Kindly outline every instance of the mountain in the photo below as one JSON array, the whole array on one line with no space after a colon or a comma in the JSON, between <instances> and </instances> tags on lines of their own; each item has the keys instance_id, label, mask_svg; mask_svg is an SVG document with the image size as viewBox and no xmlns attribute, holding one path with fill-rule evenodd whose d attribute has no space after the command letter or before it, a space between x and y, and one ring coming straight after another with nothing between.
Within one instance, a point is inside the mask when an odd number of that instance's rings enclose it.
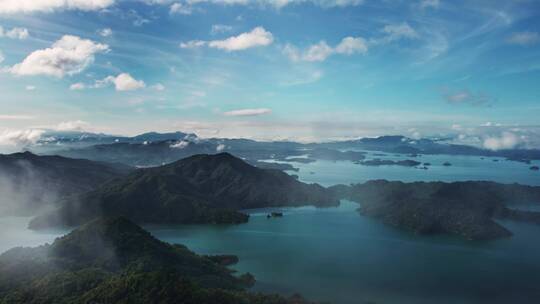
<instances>
[{"instance_id":1,"label":"mountain","mask_svg":"<svg viewBox=\"0 0 540 304\"><path fill-rule=\"evenodd\" d=\"M0 206L0 214L30 212L34 214L45 205L57 201L59 197L83 193L93 189L109 180L126 175L133 169L124 165L98 162L81 159L73 159L57 156L39 156L28 152L5 155L0 155L0 187L3 197L3 202Z\"/></svg>"},{"instance_id":2,"label":"mountain","mask_svg":"<svg viewBox=\"0 0 540 304\"><path fill-rule=\"evenodd\" d=\"M137 303L228 303L232 304L237 303L308 303L298 297L287 299L274 295L251 294L244 290L253 283L253 276L247 274L240 276L233 276L232 271L220 264L220 257L206 257L197 255L183 245L172 245L158 240L145 230L123 217L97 219L56 240L51 244L33 248L14 248L0 255L0 303Z\"/></svg>"},{"instance_id":3,"label":"mountain","mask_svg":"<svg viewBox=\"0 0 540 304\"><path fill-rule=\"evenodd\" d=\"M278 170L257 168L227 153L211 155L196 155L164 166L137 170L124 178L63 202L60 209L46 215L34 218L29 225L32 229L61 225L78 225L100 215L113 216L123 215L139 223L239 223L248 221L248 216L238 211L244 209L278 206L292 206L313 205L322 207L339 205L338 200L334 198L333 194L317 184L305 184Z\"/></svg>"},{"instance_id":4,"label":"mountain","mask_svg":"<svg viewBox=\"0 0 540 304\"><path fill-rule=\"evenodd\" d=\"M527 161L540 159L540 150L534 149L505 149L494 151L466 145L444 143L445 141L428 139L413 139L403 136L382 136L373 138L363 138L356 140L343 141L320 144L330 148L337 149L352 148L373 151L379 151L388 153L409 154L436 154L481 156L492 157L503 157L510 160L527 162Z\"/></svg>"},{"instance_id":5,"label":"mountain","mask_svg":"<svg viewBox=\"0 0 540 304\"><path fill-rule=\"evenodd\" d=\"M395 181L378 180L350 186L336 186L331 189L339 196L361 203L360 213L364 215L380 219L385 223L402 228L408 229L420 234L451 234L460 235L468 239L475 240L493 239L512 236L512 233L493 219L503 219L529 222L540 224L540 212L524 211L520 210L516 207L521 203L540 203L540 187L527 186L515 184L501 184L493 182L472 181L448 183L438 182L422 182L406 183Z\"/></svg>"}]
</instances>

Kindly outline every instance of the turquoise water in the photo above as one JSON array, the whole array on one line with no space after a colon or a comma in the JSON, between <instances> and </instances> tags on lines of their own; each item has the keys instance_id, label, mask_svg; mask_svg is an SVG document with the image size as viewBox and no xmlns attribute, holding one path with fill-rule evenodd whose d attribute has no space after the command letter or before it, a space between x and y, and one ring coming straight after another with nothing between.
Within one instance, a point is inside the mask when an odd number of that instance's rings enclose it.
<instances>
[{"instance_id":1,"label":"turquoise water","mask_svg":"<svg viewBox=\"0 0 540 304\"><path fill-rule=\"evenodd\" d=\"M255 211L248 224L233 226L147 227L155 235L165 241L185 244L196 252L208 254L220 254L231 253L239 256L241 262L234 268L241 272L251 272L258 280L253 290L288 294L298 292L314 300L326 300L342 304L357 303L537 303L540 299L540 244L537 240L540 233L540 226L511 223L503 223L517 234L511 239L489 242L469 242L456 237L421 237L386 226L375 220L360 216L355 210L358 205L345 201L342 207L318 210L309 208L284 209L284 218L268 219L264 216L271 210Z\"/></svg>"},{"instance_id":2,"label":"turquoise water","mask_svg":"<svg viewBox=\"0 0 540 304\"><path fill-rule=\"evenodd\" d=\"M267 219L265 215L275 209L249 210L252 215L248 224L221 226L204 225L182 226L146 226L155 236L167 242L184 244L200 254L237 254L241 262L233 267L240 272L252 272L258 281L252 290L288 294L298 292L313 300L326 300L338 304L367 303L459 303L540 303L540 225L501 222L515 234L512 238L487 242L469 242L458 237L442 236L426 237L399 230L358 214L358 205L344 200L339 208L318 209L310 207L277 209L284 212L284 217ZM302 181L331 185L341 183L349 184L379 178L408 181L453 180L488 180L540 185L540 174L528 169L531 165L501 160L497 162L477 157L439 156L424 156L413 159L433 164L428 170L394 166L368 167L346 162L319 161L311 164L293 164L301 170L297 173ZM14 246L33 246L51 241L66 231L33 232L26 229L29 218L0 218L0 253ZM515 206L525 210L539 210L537 204ZM446 161L452 162L452 167L441 166ZM391 155L389 159L407 159Z\"/></svg>"},{"instance_id":3,"label":"turquoise water","mask_svg":"<svg viewBox=\"0 0 540 304\"><path fill-rule=\"evenodd\" d=\"M382 166L376 167L359 165L348 161L318 161L306 164L290 162L294 167L301 169L297 172L288 172L298 175L303 182L316 182L326 186L341 184L359 183L374 179L400 180L405 182L420 181L444 181L448 182L470 180L487 180L505 183L517 183L533 185L540 185L540 172L528 169L534 165L538 166L540 162L536 161L529 164L506 160L501 158L481 158L476 156L423 155L416 157L398 156L390 154L383 156L378 156L373 153L367 153L367 159L377 158L395 160L409 159L424 163L431 163L427 170L398 166ZM450 162L453 166L442 166L446 162Z\"/></svg>"}]
</instances>

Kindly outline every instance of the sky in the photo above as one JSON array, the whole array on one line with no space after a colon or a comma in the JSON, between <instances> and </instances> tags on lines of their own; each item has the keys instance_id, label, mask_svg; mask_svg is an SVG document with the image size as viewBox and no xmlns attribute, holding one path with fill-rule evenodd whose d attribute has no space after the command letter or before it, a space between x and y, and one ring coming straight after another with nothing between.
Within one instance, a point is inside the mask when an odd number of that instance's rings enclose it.
<instances>
[{"instance_id":1,"label":"sky","mask_svg":"<svg viewBox=\"0 0 540 304\"><path fill-rule=\"evenodd\" d=\"M129 135L150 131L178 131L193 132L203 137L241 137L266 140L322 141L394 134L412 137L449 137L454 141L496 149L519 147L531 148L540 147L540 0L477 1L443 0L131 0L0 0L0 145L18 145L38 140L44 130L85 131Z\"/></svg>"}]
</instances>

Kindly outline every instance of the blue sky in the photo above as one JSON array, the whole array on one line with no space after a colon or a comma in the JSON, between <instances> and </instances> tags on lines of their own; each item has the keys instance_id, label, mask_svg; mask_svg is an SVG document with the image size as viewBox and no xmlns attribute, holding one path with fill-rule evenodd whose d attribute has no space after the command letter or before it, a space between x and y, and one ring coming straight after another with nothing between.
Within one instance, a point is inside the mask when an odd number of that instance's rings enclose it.
<instances>
[{"instance_id":1,"label":"blue sky","mask_svg":"<svg viewBox=\"0 0 540 304\"><path fill-rule=\"evenodd\" d=\"M291 139L311 141L389 134L401 134L413 137L428 136L454 136L457 141L486 146L496 140L495 148L518 146L535 147L539 145L540 87L540 2L532 0L482 1L416 0L407 1L343 0L171 0L0 0L0 145L35 140L43 129L80 130L129 135L149 131L189 131L208 137L246 137L260 139Z\"/></svg>"}]
</instances>

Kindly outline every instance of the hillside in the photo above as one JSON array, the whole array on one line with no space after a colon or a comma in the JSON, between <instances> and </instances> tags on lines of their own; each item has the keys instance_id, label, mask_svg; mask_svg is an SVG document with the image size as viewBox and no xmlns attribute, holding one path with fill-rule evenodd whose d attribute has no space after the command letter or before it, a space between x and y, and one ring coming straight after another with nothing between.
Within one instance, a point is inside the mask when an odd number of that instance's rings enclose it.
<instances>
[{"instance_id":1,"label":"hillside","mask_svg":"<svg viewBox=\"0 0 540 304\"><path fill-rule=\"evenodd\" d=\"M164 166L137 170L124 178L69 200L64 200L60 209L47 215L35 218L30 224L31 228L37 229L50 226L65 225L78 225L100 215L113 216L123 215L139 223L240 223L248 220L248 216L238 211L244 209L278 206L292 206L313 205L322 207L338 205L338 202L328 190L316 184L305 184L278 170L257 168L227 153L212 155L196 155Z\"/></svg>"},{"instance_id":2,"label":"hillside","mask_svg":"<svg viewBox=\"0 0 540 304\"><path fill-rule=\"evenodd\" d=\"M56 240L52 244L33 248L13 248L0 256L0 303L197 303L307 303L299 297L287 299L281 297L247 293L244 289L254 282L252 275L233 276L232 271L221 265L213 258L200 256L181 245L173 245L157 240L149 233L124 217L97 219Z\"/></svg>"},{"instance_id":3,"label":"hillside","mask_svg":"<svg viewBox=\"0 0 540 304\"><path fill-rule=\"evenodd\" d=\"M57 156L39 156L28 152L5 155L0 155L0 189L3 195L0 207L0 214L34 214L46 205L52 203L65 196L83 193L92 190L109 180L126 175L133 169L124 165L98 162L81 159L73 159Z\"/></svg>"},{"instance_id":4,"label":"hillside","mask_svg":"<svg viewBox=\"0 0 540 304\"><path fill-rule=\"evenodd\" d=\"M459 235L471 240L481 240L508 237L513 234L494 219L504 219L529 222L540 224L540 212L522 211L516 208L520 203L540 203L540 187L536 187L513 184L502 184L491 182L474 181L447 183L441 182L423 182L405 183L396 181L377 180L350 186L336 186L331 189L340 196L361 203L360 213L364 215L377 218L388 224L398 227L408 229L420 234L452 234Z\"/></svg>"}]
</instances>

